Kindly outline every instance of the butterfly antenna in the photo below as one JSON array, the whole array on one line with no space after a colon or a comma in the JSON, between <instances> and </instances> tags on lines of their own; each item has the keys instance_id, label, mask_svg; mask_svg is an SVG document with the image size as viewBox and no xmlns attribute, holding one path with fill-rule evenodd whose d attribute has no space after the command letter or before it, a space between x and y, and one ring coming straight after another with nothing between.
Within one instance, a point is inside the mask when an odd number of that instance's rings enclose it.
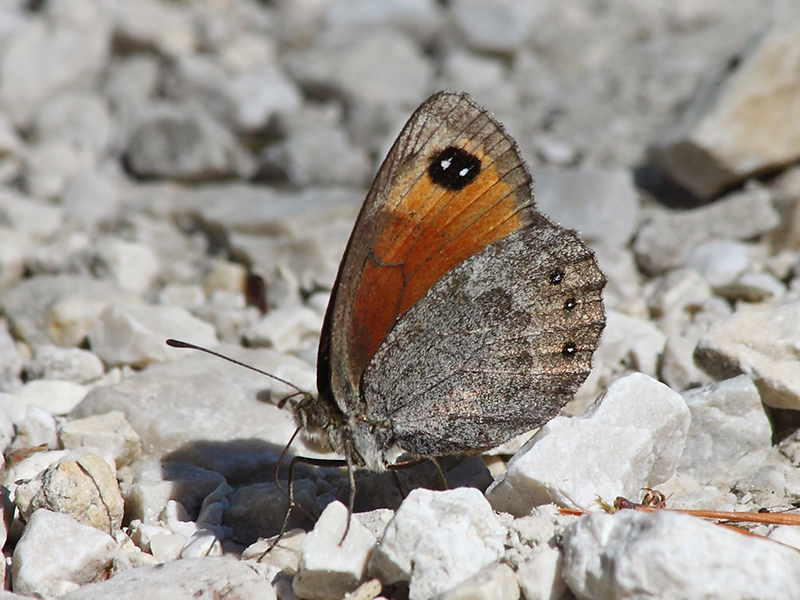
<instances>
[{"instance_id":1,"label":"butterfly antenna","mask_svg":"<svg viewBox=\"0 0 800 600\"><path fill-rule=\"evenodd\" d=\"M167 345L174 348L183 348L197 350L222 359L260 374L268 377L274 380L284 384L296 390L296 394L292 394L290 397L296 395L306 395L308 393L290 382L282 378L253 366L204 347L193 344L183 341L170 338L165 341Z\"/></svg>"}]
</instances>

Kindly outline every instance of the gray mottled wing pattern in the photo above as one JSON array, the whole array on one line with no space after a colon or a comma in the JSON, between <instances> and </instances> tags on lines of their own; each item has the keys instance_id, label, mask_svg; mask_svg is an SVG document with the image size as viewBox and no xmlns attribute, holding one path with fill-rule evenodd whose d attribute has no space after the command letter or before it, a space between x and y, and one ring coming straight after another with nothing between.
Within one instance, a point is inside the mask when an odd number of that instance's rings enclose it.
<instances>
[{"instance_id":1,"label":"gray mottled wing pattern","mask_svg":"<svg viewBox=\"0 0 800 600\"><path fill-rule=\"evenodd\" d=\"M589 374L592 354L605 324L601 292L606 281L591 250L574 234L537 213L533 224L484 249L448 273L396 323L366 369L362 381L362 392L370 411L367 418L378 436L418 456L472 453L492 448L520 433L542 425L558 413Z\"/></svg>"}]
</instances>

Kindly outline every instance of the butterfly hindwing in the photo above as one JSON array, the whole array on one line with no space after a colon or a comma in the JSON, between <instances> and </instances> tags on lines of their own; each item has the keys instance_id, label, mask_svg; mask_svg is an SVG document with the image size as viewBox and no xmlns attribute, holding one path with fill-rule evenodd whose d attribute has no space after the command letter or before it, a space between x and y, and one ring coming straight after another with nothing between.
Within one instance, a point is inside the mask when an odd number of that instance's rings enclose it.
<instances>
[{"instance_id":1,"label":"butterfly hindwing","mask_svg":"<svg viewBox=\"0 0 800 600\"><path fill-rule=\"evenodd\" d=\"M412 308L388 335L364 374L362 391L369 410L368 419L376 429L389 428L382 436L393 440L406 451L421 456L469 453L489 449L524 431L540 426L558 413L589 374L592 353L605 323L601 293L605 280L591 251L571 232L538 215L535 222L459 265L439 281L427 295Z\"/></svg>"}]
</instances>

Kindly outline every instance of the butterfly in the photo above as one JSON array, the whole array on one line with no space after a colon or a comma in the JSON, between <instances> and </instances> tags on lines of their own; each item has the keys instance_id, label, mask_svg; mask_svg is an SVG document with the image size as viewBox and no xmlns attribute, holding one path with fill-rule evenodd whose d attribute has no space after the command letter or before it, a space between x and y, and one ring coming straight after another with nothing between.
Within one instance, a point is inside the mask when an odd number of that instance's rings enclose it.
<instances>
[{"instance_id":1,"label":"butterfly","mask_svg":"<svg viewBox=\"0 0 800 600\"><path fill-rule=\"evenodd\" d=\"M351 515L355 491L354 469L382 472L398 461L480 453L541 425L557 415L587 377L606 318L601 294L606 281L592 250L574 232L560 226L535 209L531 176L514 141L501 124L465 93L442 91L427 99L409 118L380 168L358 216L340 266L323 325L318 354L316 395L299 390L287 400L300 430L317 439L344 458L335 463L349 468ZM167 340L170 346L198 348L189 343ZM291 511L293 471L290 467L289 499ZM334 464L304 457L309 464Z\"/></svg>"},{"instance_id":2,"label":"butterfly","mask_svg":"<svg viewBox=\"0 0 800 600\"><path fill-rule=\"evenodd\" d=\"M606 281L592 250L572 231L559 226L534 208L532 179L515 143L501 124L465 93L442 91L429 98L410 117L376 175L345 250L322 329L317 368L318 395L306 395L291 404L299 427L323 440L353 468L383 471L400 455L428 457L478 454L549 421L571 399L590 371L592 356L606 321L601 293Z\"/></svg>"}]
</instances>

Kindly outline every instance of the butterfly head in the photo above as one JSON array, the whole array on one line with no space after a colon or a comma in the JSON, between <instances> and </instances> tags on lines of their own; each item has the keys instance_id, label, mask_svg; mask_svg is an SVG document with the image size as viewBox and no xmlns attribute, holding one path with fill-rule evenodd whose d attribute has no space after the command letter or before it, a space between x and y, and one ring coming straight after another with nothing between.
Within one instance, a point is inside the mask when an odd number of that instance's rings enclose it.
<instances>
[{"instance_id":1,"label":"butterfly head","mask_svg":"<svg viewBox=\"0 0 800 600\"><path fill-rule=\"evenodd\" d=\"M391 462L391 456L396 452L389 441L391 425L387 422L378 424L368 423L365 419L356 417L346 418L330 403L323 398L305 392L300 398L292 398L288 400L298 428L302 430L303 434L313 442L345 457L350 465L378 472L384 471Z\"/></svg>"},{"instance_id":2,"label":"butterfly head","mask_svg":"<svg viewBox=\"0 0 800 600\"><path fill-rule=\"evenodd\" d=\"M332 413L328 406L315 395L308 393L304 393L298 398L291 397L288 401L296 422L297 427L301 429L306 436L316 443L328 447L336 452L338 449L332 434L340 424L340 419Z\"/></svg>"}]
</instances>

